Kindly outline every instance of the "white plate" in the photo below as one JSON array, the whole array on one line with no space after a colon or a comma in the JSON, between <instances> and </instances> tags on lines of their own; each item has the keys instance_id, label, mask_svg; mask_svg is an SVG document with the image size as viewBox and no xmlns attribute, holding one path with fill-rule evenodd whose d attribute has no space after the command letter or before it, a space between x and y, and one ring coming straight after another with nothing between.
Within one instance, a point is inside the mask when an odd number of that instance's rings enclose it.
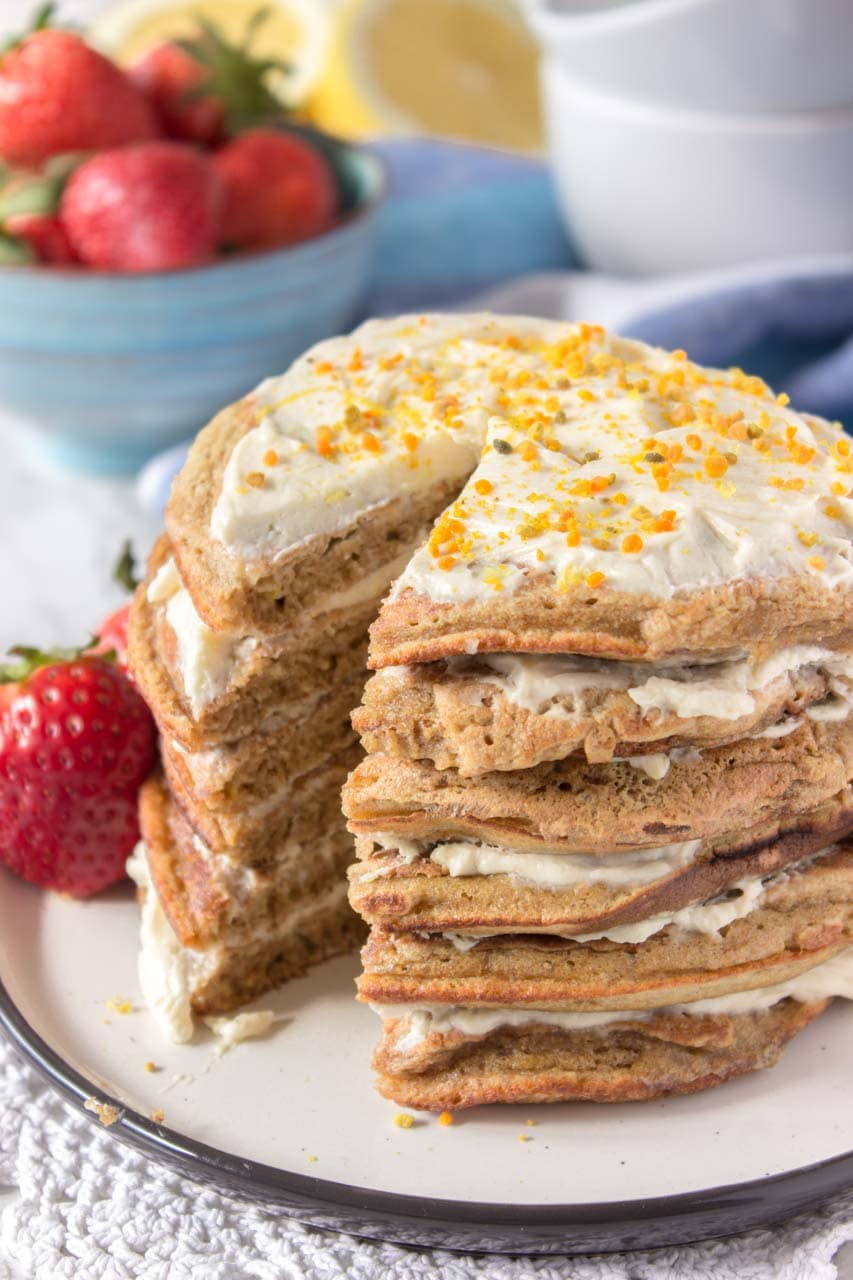
<instances>
[{"instance_id":1,"label":"white plate","mask_svg":"<svg viewBox=\"0 0 853 1280\"><path fill-rule=\"evenodd\" d=\"M124 1114L109 1132L194 1175L319 1225L406 1243L513 1252L563 1252L652 1246L729 1233L781 1218L853 1182L853 1111L849 1099L849 1065L853 1051L853 1009L838 1004L793 1043L778 1066L692 1098L619 1106L490 1107L458 1114L451 1128L423 1116L407 1131L392 1123L398 1108L378 1097L372 1087L369 1058L379 1025L375 1015L352 1000L355 958L333 961L257 1004L279 1010L287 1020L263 1039L245 1042L217 1058L215 1038L202 1027L192 1045L169 1046L140 1004L136 970L136 907L129 888L117 889L92 902L78 903L41 893L0 870L0 1020L25 1051L78 1105L89 1096L119 1104ZM133 1012L121 1015L106 1006L113 997L133 1002ZM149 1118L160 1108L166 1117L160 1125ZM147 1074L146 1060L160 1068Z\"/></svg>"}]
</instances>

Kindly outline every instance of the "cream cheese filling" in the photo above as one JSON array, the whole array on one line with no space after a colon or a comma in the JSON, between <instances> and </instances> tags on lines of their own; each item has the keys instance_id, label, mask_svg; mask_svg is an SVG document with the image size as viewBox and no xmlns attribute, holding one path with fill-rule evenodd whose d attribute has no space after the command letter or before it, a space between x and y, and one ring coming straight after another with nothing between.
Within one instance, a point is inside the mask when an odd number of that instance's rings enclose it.
<instances>
[{"instance_id":1,"label":"cream cheese filling","mask_svg":"<svg viewBox=\"0 0 853 1280\"><path fill-rule=\"evenodd\" d=\"M570 1030L600 1029L624 1021L645 1021L662 1014L681 1014L690 1016L751 1014L764 1011L789 998L805 1003L838 997L853 1000L853 947L848 947L836 956L783 983L666 1007L659 1010L588 1012L549 1011L545 1010L405 1004L370 1005L382 1019L405 1019L408 1027L394 1048L402 1052L414 1050L431 1036L458 1033L468 1038L480 1038L505 1027L544 1025Z\"/></svg>"},{"instance_id":2,"label":"cream cheese filling","mask_svg":"<svg viewBox=\"0 0 853 1280\"><path fill-rule=\"evenodd\" d=\"M430 860L445 868L451 877L508 875L520 882L545 889L558 890L581 884L601 884L613 887L639 887L652 883L693 862L702 840L693 840L654 848L606 855L529 853L466 841L444 842L429 850Z\"/></svg>"},{"instance_id":3,"label":"cream cheese filling","mask_svg":"<svg viewBox=\"0 0 853 1280\"><path fill-rule=\"evenodd\" d=\"M850 697L850 684L853 680L853 655L843 654L818 646L800 645L782 649L768 659L755 663L746 658L720 663L657 666L646 664L599 660L570 655L507 654L482 654L473 666L470 658L447 659L447 670L462 677L474 674L485 682L497 686L508 701L532 713L565 716L584 710L585 697L590 691L606 690L623 691L644 713L665 712L684 719L702 716L731 721L752 713L756 706L755 693L806 668L815 668L827 677L831 689L839 700ZM401 679L405 668L389 668L389 679ZM568 699L573 706L565 707L558 699ZM845 717L840 709L834 713L840 719Z\"/></svg>"},{"instance_id":4,"label":"cream cheese filling","mask_svg":"<svg viewBox=\"0 0 853 1280\"><path fill-rule=\"evenodd\" d=\"M792 865L764 877L746 877L732 883L727 890L711 898L668 913L661 913L631 924L613 925L597 931L581 933L563 933L552 935L583 943L602 939L625 944L637 944L670 927L707 936L717 935L730 924L749 915L761 905L768 890L805 870L819 859L834 852L838 846L830 846ZM450 931L439 934L460 951L466 951L486 940L489 935L471 935Z\"/></svg>"},{"instance_id":5,"label":"cream cheese filling","mask_svg":"<svg viewBox=\"0 0 853 1280\"><path fill-rule=\"evenodd\" d=\"M138 972L143 999L163 1035L172 1042L183 1043L192 1039L194 1027L190 1000L192 991L204 968L205 953L192 951L180 943L167 919L150 876L145 845L140 841L127 863L127 873L143 892L141 912Z\"/></svg>"}]
</instances>

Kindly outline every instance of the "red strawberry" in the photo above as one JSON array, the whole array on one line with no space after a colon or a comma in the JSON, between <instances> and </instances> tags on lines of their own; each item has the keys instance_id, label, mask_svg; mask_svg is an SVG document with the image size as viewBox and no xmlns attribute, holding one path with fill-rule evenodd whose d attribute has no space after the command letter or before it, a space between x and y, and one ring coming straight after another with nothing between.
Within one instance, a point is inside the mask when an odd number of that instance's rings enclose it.
<instances>
[{"instance_id":1,"label":"red strawberry","mask_svg":"<svg viewBox=\"0 0 853 1280\"><path fill-rule=\"evenodd\" d=\"M130 604L126 603L105 618L98 629L97 642L90 651L93 655L114 653L116 663L122 671L127 671L128 622L129 618Z\"/></svg>"},{"instance_id":2,"label":"red strawberry","mask_svg":"<svg viewBox=\"0 0 853 1280\"><path fill-rule=\"evenodd\" d=\"M158 137L159 130L154 110L125 73L71 32L45 28L52 6L48 5L36 18L36 28L0 55L0 156L13 165L36 167L49 157L59 153L111 147Z\"/></svg>"},{"instance_id":3,"label":"red strawberry","mask_svg":"<svg viewBox=\"0 0 853 1280\"><path fill-rule=\"evenodd\" d=\"M74 251L85 264L105 270L136 272L165 270L193 266L213 259L219 237L222 200L221 181L207 156L191 147L173 142L154 142L101 153L82 164L68 180L59 211Z\"/></svg>"},{"instance_id":4,"label":"red strawberry","mask_svg":"<svg viewBox=\"0 0 853 1280\"><path fill-rule=\"evenodd\" d=\"M156 738L153 718L135 687L112 663L85 654L57 661L31 650L17 649L21 662L0 673L7 683L0 686L0 860L31 883L83 898L123 878L126 860L138 839L137 791L154 763Z\"/></svg>"},{"instance_id":5,"label":"red strawberry","mask_svg":"<svg viewBox=\"0 0 853 1280\"><path fill-rule=\"evenodd\" d=\"M327 163L313 148L296 136L271 129L258 128L246 132L229 143L214 156L214 163L225 187L225 208L223 220L223 242L231 248L260 248L292 243L320 234L332 226L338 208L338 194L336 180Z\"/></svg>"},{"instance_id":6,"label":"red strawberry","mask_svg":"<svg viewBox=\"0 0 853 1280\"><path fill-rule=\"evenodd\" d=\"M283 115L282 104L270 93L266 83L269 72L287 70L282 62L252 57L251 44L257 30L269 16L269 8L260 8L248 22L241 45L231 44L215 25L202 18L197 18L197 31L193 38L159 44L142 56L131 68L129 74L153 105L165 132L171 137L208 146L220 143L228 132L239 132L260 121Z\"/></svg>"},{"instance_id":7,"label":"red strawberry","mask_svg":"<svg viewBox=\"0 0 853 1280\"><path fill-rule=\"evenodd\" d=\"M155 46L131 67L129 75L155 108L164 131L169 137L212 147L223 139L224 112L221 100L203 91L210 75L199 62L177 44L169 42Z\"/></svg>"},{"instance_id":8,"label":"red strawberry","mask_svg":"<svg viewBox=\"0 0 853 1280\"><path fill-rule=\"evenodd\" d=\"M49 214L21 214L8 217L3 224L4 232L28 247L34 261L46 265L69 265L78 261L67 235L64 225L57 216Z\"/></svg>"}]
</instances>

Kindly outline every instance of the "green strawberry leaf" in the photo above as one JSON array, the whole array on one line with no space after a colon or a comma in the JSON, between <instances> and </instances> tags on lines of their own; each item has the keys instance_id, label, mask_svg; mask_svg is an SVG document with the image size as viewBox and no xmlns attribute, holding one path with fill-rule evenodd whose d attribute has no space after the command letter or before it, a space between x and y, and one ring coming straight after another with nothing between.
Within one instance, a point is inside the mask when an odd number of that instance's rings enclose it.
<instances>
[{"instance_id":1,"label":"green strawberry leaf","mask_svg":"<svg viewBox=\"0 0 853 1280\"><path fill-rule=\"evenodd\" d=\"M135 559L129 538L122 545L120 553L112 571L113 580L128 591L132 593L136 588L141 580L135 573Z\"/></svg>"},{"instance_id":2,"label":"green strawberry leaf","mask_svg":"<svg viewBox=\"0 0 853 1280\"><path fill-rule=\"evenodd\" d=\"M72 662L88 654L99 642L99 637L94 634L85 646L74 648L59 648L44 651L34 647L20 645L11 647L8 651L8 655L18 659L18 662L0 664L0 685L24 681L37 670L44 667L61 663ZM115 660L114 650L107 653L97 655L99 659Z\"/></svg>"},{"instance_id":3,"label":"green strawberry leaf","mask_svg":"<svg viewBox=\"0 0 853 1280\"><path fill-rule=\"evenodd\" d=\"M203 83L188 90L184 97L187 102L210 96L222 102L227 129L232 135L261 122L287 117L287 110L267 86L266 79L272 71L288 73L292 70L288 63L272 59L253 57L250 51L251 43L258 30L271 14L269 6L261 6L249 19L240 46L231 44L215 24L202 17L197 17L197 35L173 42L206 70L207 75Z\"/></svg>"}]
</instances>

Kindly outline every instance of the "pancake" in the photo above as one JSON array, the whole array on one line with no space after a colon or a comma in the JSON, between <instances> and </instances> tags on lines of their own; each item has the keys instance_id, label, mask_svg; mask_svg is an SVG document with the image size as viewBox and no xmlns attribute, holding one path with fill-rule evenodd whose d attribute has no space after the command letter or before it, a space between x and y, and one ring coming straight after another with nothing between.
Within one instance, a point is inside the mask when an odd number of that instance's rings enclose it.
<instances>
[{"instance_id":1,"label":"pancake","mask_svg":"<svg viewBox=\"0 0 853 1280\"><path fill-rule=\"evenodd\" d=\"M554 1028L508 1028L481 1041L432 1046L417 1059L395 1052L402 1029L393 1023L385 1032L374 1058L379 1093L401 1105L433 1111L456 1110L484 1104L583 1101L600 1103L638 1101L698 1092L776 1062L785 1044L824 1010L827 1001L800 1003L789 1000L767 1011L750 1015L688 1019L659 1018L610 1030L606 1035L565 1031Z\"/></svg>"},{"instance_id":2,"label":"pancake","mask_svg":"<svg viewBox=\"0 0 853 1280\"><path fill-rule=\"evenodd\" d=\"M305 838L305 833L319 828L344 829L338 796L344 780L363 754L350 735L350 745L303 774L292 775L277 787L250 804L237 802L228 807L211 806L199 795L182 767L175 767L183 762L168 751L163 754L163 763L169 786L193 830L216 853L239 849L241 859L248 865L260 866L275 860L275 850L287 840Z\"/></svg>"},{"instance_id":3,"label":"pancake","mask_svg":"<svg viewBox=\"0 0 853 1280\"><path fill-rule=\"evenodd\" d=\"M346 600L313 618L303 618L299 627L263 642L242 632L233 636L214 633L199 619L185 590L172 570L167 539L160 539L152 554L147 577L134 596L129 623L129 661L137 682L165 737L191 751L202 751L270 729L304 714L305 702L321 700L343 684L353 687L364 678L367 626L388 583L390 570L383 570L363 600L348 606ZM183 627L186 657L182 664L182 649L168 615L168 605L178 596L180 605L176 621Z\"/></svg>"},{"instance_id":4,"label":"pancake","mask_svg":"<svg viewBox=\"0 0 853 1280\"><path fill-rule=\"evenodd\" d=\"M803 645L756 666L743 660L709 666L654 667L565 656L490 655L380 670L367 684L352 721L367 752L430 760L437 769L456 769L462 777L477 777L492 771L530 768L542 762L583 754L591 763L681 748L723 745L767 730L783 732L793 718L826 699L836 701L853 696L853 662L848 655Z\"/></svg>"},{"instance_id":5,"label":"pancake","mask_svg":"<svg viewBox=\"0 0 853 1280\"><path fill-rule=\"evenodd\" d=\"M673 759L666 776L657 781L627 762L596 764L570 758L511 773L494 773L475 780L462 779L455 771L437 771L424 762L376 754L365 759L349 778L343 793L344 810L354 835L382 831L413 839L464 837L523 850L594 854L707 838L763 822L785 822L820 805L845 787L853 771L853 722L813 722L808 720L785 737L747 739Z\"/></svg>"},{"instance_id":6,"label":"pancake","mask_svg":"<svg viewBox=\"0 0 853 1280\"><path fill-rule=\"evenodd\" d=\"M453 877L447 867L429 857L436 843L404 844L404 854L399 854L399 841L389 836L386 850L377 847L377 840L359 836L355 845L360 861L349 870L351 904L369 923L400 932L457 932L473 936L500 933L582 934L641 921L662 914L675 912L712 897L745 879L766 876L812 855L853 832L853 797L848 788L830 801L786 825L766 823L703 841L656 852L625 875L626 854L579 857L572 865L562 887L549 886L550 869L546 863L545 884L529 879L533 873L524 862L532 854L523 852L511 862L517 873L471 874Z\"/></svg>"},{"instance_id":7,"label":"pancake","mask_svg":"<svg viewBox=\"0 0 853 1280\"><path fill-rule=\"evenodd\" d=\"M350 712L361 691L362 680L359 676L355 683L345 683L295 709L288 719L273 717L248 736L199 751L188 751L175 739L162 739L161 752L170 776L179 775L182 788L193 795L200 804L218 811L242 811L287 788L291 781L321 767L352 745L355 736L350 724Z\"/></svg>"},{"instance_id":8,"label":"pancake","mask_svg":"<svg viewBox=\"0 0 853 1280\"><path fill-rule=\"evenodd\" d=\"M186 946L199 947L218 940L238 942L247 932L269 931L292 910L321 897L330 885L341 885L351 853L351 839L341 827L318 831L309 840L285 840L266 868L247 868L239 849L216 855L195 835L161 778L155 776L145 783L140 797L140 823L153 885L178 939Z\"/></svg>"}]
</instances>

